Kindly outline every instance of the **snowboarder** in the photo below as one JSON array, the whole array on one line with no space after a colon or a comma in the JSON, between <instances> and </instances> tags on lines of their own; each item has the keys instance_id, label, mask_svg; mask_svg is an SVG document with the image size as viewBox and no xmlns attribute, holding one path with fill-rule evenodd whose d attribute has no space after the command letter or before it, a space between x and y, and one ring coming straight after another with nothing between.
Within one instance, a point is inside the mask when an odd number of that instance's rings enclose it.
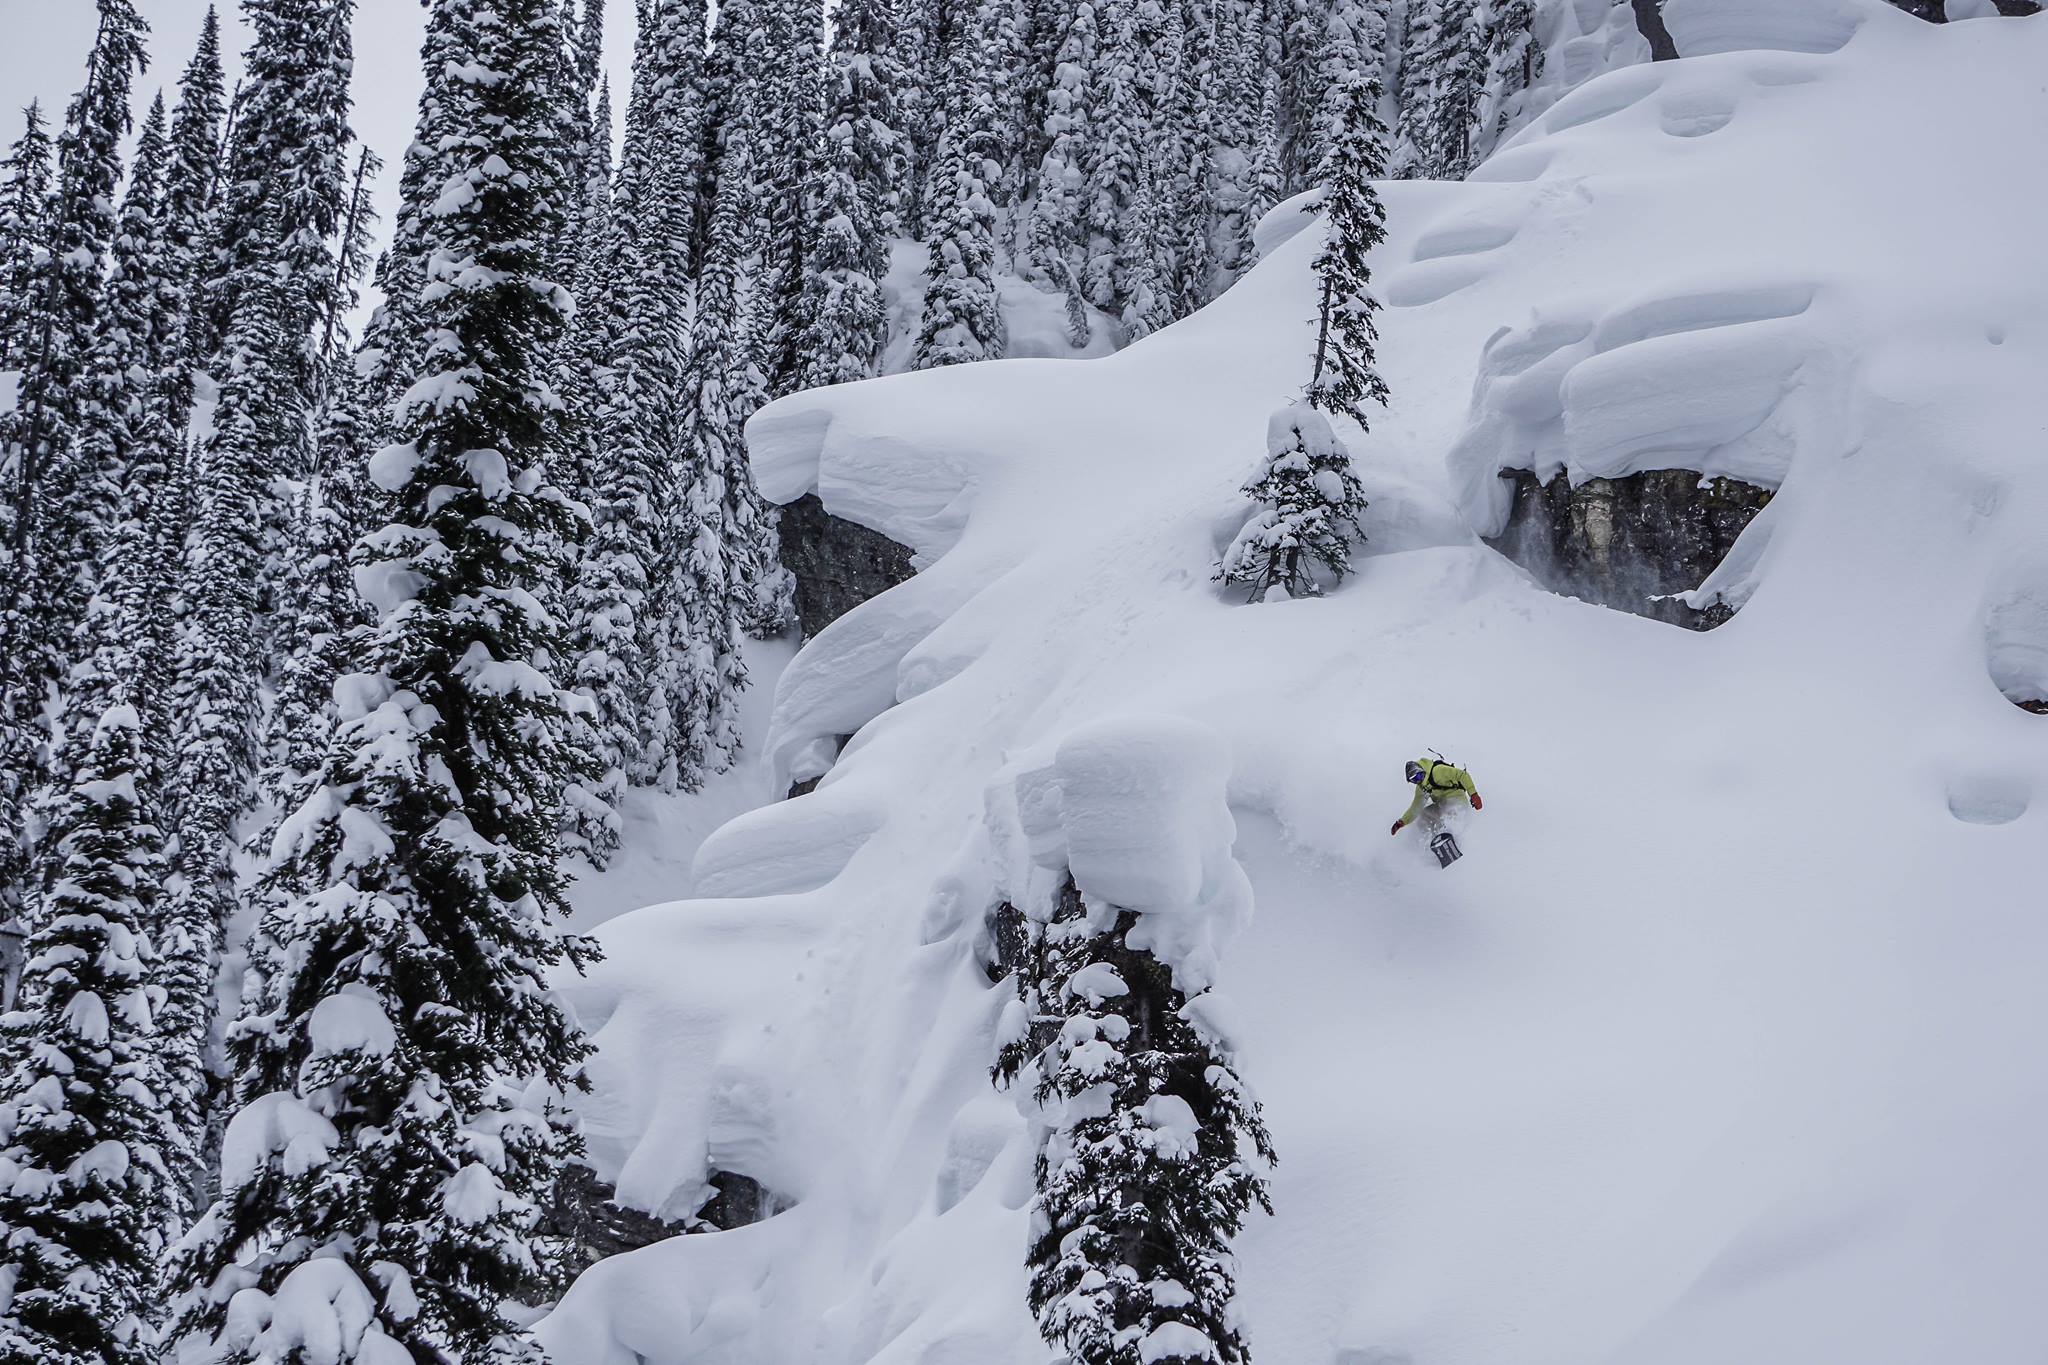
<instances>
[{"instance_id":1,"label":"snowboarder","mask_svg":"<svg viewBox=\"0 0 2048 1365\"><path fill-rule=\"evenodd\" d=\"M1396 837L1407 826L1420 820L1441 866L1447 867L1462 854L1451 832L1444 828L1445 807L1452 802L1468 802L1474 810L1483 809L1483 802L1469 773L1437 756L1406 762L1405 778L1417 790L1406 812L1393 824L1390 833Z\"/></svg>"}]
</instances>

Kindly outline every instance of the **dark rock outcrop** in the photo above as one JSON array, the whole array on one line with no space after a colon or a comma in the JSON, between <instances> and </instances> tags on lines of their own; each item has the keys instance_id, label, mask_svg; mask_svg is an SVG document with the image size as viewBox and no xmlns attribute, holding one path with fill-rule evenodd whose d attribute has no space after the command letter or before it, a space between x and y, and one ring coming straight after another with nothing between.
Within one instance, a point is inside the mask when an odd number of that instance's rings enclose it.
<instances>
[{"instance_id":1,"label":"dark rock outcrop","mask_svg":"<svg viewBox=\"0 0 2048 1365\"><path fill-rule=\"evenodd\" d=\"M984 964L987 976L992 983L1012 975L1028 965L1032 944L1028 925L1022 912L1009 902L1003 902L989 912L986 923L991 959Z\"/></svg>"},{"instance_id":2,"label":"dark rock outcrop","mask_svg":"<svg viewBox=\"0 0 2048 1365\"><path fill-rule=\"evenodd\" d=\"M588 1166L567 1166L542 1217L546 1232L568 1239L577 1249L573 1268L577 1273L600 1260L677 1236L726 1230L758 1223L790 1208L790 1203L747 1176L715 1170L708 1180L715 1193L692 1217L674 1222L615 1202L615 1192Z\"/></svg>"},{"instance_id":3,"label":"dark rock outcrop","mask_svg":"<svg viewBox=\"0 0 2048 1365\"><path fill-rule=\"evenodd\" d=\"M1632 0L1635 20L1639 32L1650 45L1653 61L1676 60L1680 55L1662 15L1662 0Z\"/></svg>"},{"instance_id":4,"label":"dark rock outcrop","mask_svg":"<svg viewBox=\"0 0 2048 1365\"><path fill-rule=\"evenodd\" d=\"M1697 588L1725 558L1737 538L1773 496L1770 490L1729 478L1704 480L1691 469L1650 470L1616 479L1592 479L1573 488L1562 472L1544 484L1529 470L1504 470L1500 476L1513 482L1513 500L1506 531L1488 543L1525 568L1550 590L1692 629L1710 629L1732 617L1733 609L1717 604L1701 612L1676 601L1655 599Z\"/></svg>"},{"instance_id":5,"label":"dark rock outcrop","mask_svg":"<svg viewBox=\"0 0 2048 1365\"><path fill-rule=\"evenodd\" d=\"M854 607L907 580L914 572L911 550L876 531L830 514L816 494L808 494L780 508L781 560L795 578L796 609L803 636L810 639Z\"/></svg>"},{"instance_id":6,"label":"dark rock outcrop","mask_svg":"<svg viewBox=\"0 0 2048 1365\"><path fill-rule=\"evenodd\" d=\"M613 1202L614 1191L588 1166L572 1165L565 1168L542 1218L547 1231L566 1238L578 1249L575 1268L579 1271L601 1259L652 1244L691 1230L686 1223L672 1222Z\"/></svg>"},{"instance_id":7,"label":"dark rock outcrop","mask_svg":"<svg viewBox=\"0 0 2048 1365\"><path fill-rule=\"evenodd\" d=\"M731 1172L713 1171L708 1180L716 1192L695 1215L693 1230L707 1231L732 1229L756 1224L787 1210L792 1204L751 1177Z\"/></svg>"}]
</instances>

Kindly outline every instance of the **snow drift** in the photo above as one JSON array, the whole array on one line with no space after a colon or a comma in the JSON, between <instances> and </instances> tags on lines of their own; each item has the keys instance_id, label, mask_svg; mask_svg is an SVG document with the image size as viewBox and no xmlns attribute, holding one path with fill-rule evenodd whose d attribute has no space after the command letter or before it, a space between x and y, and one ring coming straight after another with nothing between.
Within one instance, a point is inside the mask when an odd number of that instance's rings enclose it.
<instances>
[{"instance_id":1,"label":"snow drift","mask_svg":"<svg viewBox=\"0 0 2048 1365\"><path fill-rule=\"evenodd\" d=\"M2042 528L2048 525L2048 273L2039 268L2048 166L1998 131L2048 127L2048 17L1924 26L1873 0L1671 0L1682 61L1614 70L1563 97L1464 184L1387 185L1390 237L1375 263L1393 408L1350 440L1372 501L1358 576L1324 599L1230 606L1209 582L1269 413L1307 378L1315 232L1268 223L1269 259L1214 306L1117 356L1081 363L1030 360L906 375L778 402L749 431L762 486L778 500L806 493L916 549L924 571L809 641L780 682L768 748L785 774L850 740L814 794L754 811L706 840L696 883L727 898L652 906L604 926L609 962L570 990L603 1049L585 1116L596 1160L631 1202L672 1214L694 1205L713 1166L751 1174L795 1205L756 1227L669 1241L595 1266L541 1328L561 1365L1039 1365L1047 1356L1024 1309L1027 1122L986 1074L1008 986L991 983L985 917L1018 858L1063 859L1127 897L1197 902L1241 867L1253 916L1212 958L1279 1151L1274 1215L1240 1242L1253 1353L1273 1365L1698 1365L1735 1359L1885 1365L2033 1360L2048 1329L2048 1077L2036 1053L2048 1026L2048 721L2013 704L2044 687ZM1726 567L1747 603L1730 625L1700 636L1544 593L1480 541L1504 516L1502 469L1564 470L1573 480L1676 466L1779 488ZM1400 764L1432 744L1472 770L1487 799L1449 872L1385 828L1404 803Z\"/></svg>"}]
</instances>

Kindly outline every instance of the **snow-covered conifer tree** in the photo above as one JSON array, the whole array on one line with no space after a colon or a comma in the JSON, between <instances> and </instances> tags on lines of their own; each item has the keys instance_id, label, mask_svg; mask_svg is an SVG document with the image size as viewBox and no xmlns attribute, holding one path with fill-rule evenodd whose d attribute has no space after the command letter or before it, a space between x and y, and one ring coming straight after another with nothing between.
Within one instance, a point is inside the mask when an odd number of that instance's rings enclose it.
<instances>
[{"instance_id":1,"label":"snow-covered conifer tree","mask_svg":"<svg viewBox=\"0 0 2048 1365\"><path fill-rule=\"evenodd\" d=\"M807 268L805 319L810 330L801 347L805 364L799 387L818 387L862 379L879 372L889 321L881 284L888 269L888 236L897 214L904 156L891 100L902 82L894 60L894 8L883 0L843 0L836 12L833 44L827 60L825 133L812 199L811 253Z\"/></svg>"},{"instance_id":2,"label":"snow-covered conifer tree","mask_svg":"<svg viewBox=\"0 0 2048 1365\"><path fill-rule=\"evenodd\" d=\"M336 348L344 338L340 315L354 306L369 259L377 216L371 198L382 161L366 146L359 151L350 205L343 221L329 315L322 323L320 394L312 475L296 492L290 551L280 594L277 639L280 658L262 740L261 790L278 819L298 800L304 780L319 767L332 726L332 683L346 669L346 643L353 629L368 622L367 610L354 588L348 561L352 544L368 528L369 496L364 467L375 447L376 416L369 410L370 390L356 358ZM276 818L255 841L258 850L269 847Z\"/></svg>"},{"instance_id":3,"label":"snow-covered conifer tree","mask_svg":"<svg viewBox=\"0 0 2048 1365\"><path fill-rule=\"evenodd\" d=\"M688 704L683 716L687 750L701 768L724 768L738 751L737 696L747 682L739 637L752 607L750 591L762 528L753 521L759 498L751 495L742 430L745 418L763 402L762 378L753 365L738 296L750 182L748 138L744 127L728 128L716 168L718 189L712 222L711 245L697 289L697 306L681 416L686 506L680 573L690 611L667 651L678 671L672 692Z\"/></svg>"},{"instance_id":4,"label":"snow-covered conifer tree","mask_svg":"<svg viewBox=\"0 0 2048 1365\"><path fill-rule=\"evenodd\" d=\"M943 86L944 55L951 30L958 22L954 0L900 0L895 48L899 83L893 101L905 133L902 217L903 234L918 239L928 238L926 194L934 168L946 111Z\"/></svg>"},{"instance_id":5,"label":"snow-covered conifer tree","mask_svg":"<svg viewBox=\"0 0 2048 1365\"><path fill-rule=\"evenodd\" d=\"M830 350L811 355L807 341L830 347L839 322L858 325L858 316L843 313L836 322L811 311L833 291L804 287L813 248L804 197L816 180L817 22L807 0L769 0L720 10L713 76L723 90L708 244L699 281L682 396L680 466L684 525L693 532L664 563L688 585L676 598L686 610L667 619L681 630L664 653L687 674L689 751L721 770L738 750L735 704L746 673L726 621L759 639L780 635L793 620L793 581L781 564L777 521L756 488L742 433L745 422L768 398L793 387L815 364L837 364ZM751 308L741 308L742 263L750 242L760 245ZM802 58L794 65L774 50L785 45ZM714 592L724 599L714 606L702 596ZM761 213L762 197L778 207Z\"/></svg>"},{"instance_id":6,"label":"snow-covered conifer tree","mask_svg":"<svg viewBox=\"0 0 2048 1365\"><path fill-rule=\"evenodd\" d=\"M1440 0L1433 48L1424 56L1431 76L1431 94L1427 125L1426 163L1433 178L1463 179L1474 163L1475 144L1482 116L1488 65L1488 35L1478 0Z\"/></svg>"},{"instance_id":7,"label":"snow-covered conifer tree","mask_svg":"<svg viewBox=\"0 0 2048 1365\"><path fill-rule=\"evenodd\" d=\"M1262 601L1277 586L1289 597L1320 596L1319 569L1337 583L1350 572L1350 540L1364 538L1360 519L1367 504L1348 455L1322 413L1304 404L1293 404L1274 413L1268 425L1268 455L1243 490L1257 508L1226 551L1214 574L1219 582L1250 585L1252 602Z\"/></svg>"},{"instance_id":8,"label":"snow-covered conifer tree","mask_svg":"<svg viewBox=\"0 0 2048 1365\"><path fill-rule=\"evenodd\" d=\"M810 308L817 297L806 288L812 221L807 199L813 194L821 117L820 56L825 14L820 0L756 0L754 11L760 16L765 60L749 74L751 94L743 98L758 198L754 207L759 250L749 329L768 398L797 389L811 365L803 344L816 334Z\"/></svg>"},{"instance_id":9,"label":"snow-covered conifer tree","mask_svg":"<svg viewBox=\"0 0 2048 1365\"><path fill-rule=\"evenodd\" d=\"M550 196L564 205L561 230L548 246L554 278L580 300L582 296L576 274L582 251L586 202L584 191L598 152L594 102L602 76L602 48L605 8L604 0L560 0L563 43L556 60L555 87L551 100L557 125L558 155ZM603 148L603 157L609 161L610 146Z\"/></svg>"},{"instance_id":10,"label":"snow-covered conifer tree","mask_svg":"<svg viewBox=\"0 0 2048 1365\"><path fill-rule=\"evenodd\" d=\"M206 326L192 313L205 270L209 220L218 198L221 173L221 139L226 100L217 11L209 6L197 48L182 77L171 126L171 165L166 177L163 200L166 285L172 291L179 314L178 354L160 383L164 419L173 431L183 431L192 399L191 369L205 358L199 352Z\"/></svg>"},{"instance_id":11,"label":"snow-covered conifer tree","mask_svg":"<svg viewBox=\"0 0 2048 1365\"><path fill-rule=\"evenodd\" d=\"M284 896L264 914L252 949L259 988L230 1037L241 1109L229 1126L219 1199L181 1252L183 1348L224 1363L305 1359L317 1348L329 1362L536 1362L540 1350L506 1318L507 1297L545 1295L560 1270L559 1246L536 1230L538 1206L578 1143L546 1093L574 1083L587 1046L542 980L550 968L586 955L551 922L565 910L557 844L562 787L573 762L553 624L540 605L569 512L541 469L552 400L544 374L565 296L539 273L561 207L543 200L558 131L546 98L558 34L554 0L432 0L428 46L462 58L426 70L439 138L414 142L423 277L433 283L413 317L434 338L395 415L400 441L372 458L369 476L390 498L390 521L358 541L355 573L378 617L350 646L357 669L337 684L340 723L307 801L280 831L266 880Z\"/></svg>"},{"instance_id":12,"label":"snow-covered conifer tree","mask_svg":"<svg viewBox=\"0 0 2048 1365\"><path fill-rule=\"evenodd\" d=\"M147 553L152 496L162 480L139 458L97 476L112 489L116 510L89 573L93 590L74 638L46 800L21 997L0 1025L0 1283L0 1361L10 1365L148 1365L157 1358L148 1328L154 1272L177 1208L165 1158L179 1137L167 1126L153 1027L147 935L164 875L162 834L154 816L152 761L133 699L144 682L140 645L147 613L166 610L147 596L139 561ZM162 118L152 117L153 145L140 150L140 165L162 169ZM128 197L145 200L151 190L145 177ZM116 299L107 316L130 313L129 303Z\"/></svg>"},{"instance_id":13,"label":"snow-covered conifer tree","mask_svg":"<svg viewBox=\"0 0 2048 1365\"><path fill-rule=\"evenodd\" d=\"M615 808L627 783L673 788L699 781L702 761L682 740L692 694L676 695L678 664L670 642L685 637L690 587L676 568L687 548L678 424L688 351L689 265L701 132L695 126L704 92L701 3L646 7L636 46L633 92L602 267L610 282L581 335L571 338L586 356L606 356L596 392L592 466L585 476L591 525L579 564L568 624L572 675L594 705L589 727L596 799ZM740 0L721 9L721 19L750 5ZM599 832L609 821L589 811L590 828Z\"/></svg>"},{"instance_id":14,"label":"snow-covered conifer tree","mask_svg":"<svg viewBox=\"0 0 2048 1365\"><path fill-rule=\"evenodd\" d=\"M1544 52L1534 33L1536 10L1534 0L1492 0L1484 16L1487 64L1486 86L1475 135L1475 163L1492 151L1518 110L1518 98L1543 71Z\"/></svg>"},{"instance_id":15,"label":"snow-covered conifer tree","mask_svg":"<svg viewBox=\"0 0 2048 1365\"><path fill-rule=\"evenodd\" d=\"M1257 1102L1238 1075L1229 1048L1201 1026L1166 962L1130 942L1139 917L1114 905L1087 902L1069 878L1046 924L1036 927L1028 968L1018 974L1023 1016L1050 1026L1010 1040L996 1065L999 1080L1029 1076L1048 1129L1036 1163L1037 1193L1033 1206L1029 1301L1045 1340L1077 1365L1241 1365L1250 1358L1235 1306L1236 1268L1230 1245L1252 1207L1272 1208L1255 1160L1272 1160L1272 1149Z\"/></svg>"},{"instance_id":16,"label":"snow-covered conifer tree","mask_svg":"<svg viewBox=\"0 0 2048 1365\"><path fill-rule=\"evenodd\" d=\"M53 804L46 840L47 884L34 913L21 998L0 1029L0 1279L8 1288L0 1309L0 1361L8 1365L148 1365L157 1358L147 1325L149 1293L167 1229L167 1188L145 973L150 902L163 877L162 836L139 801L138 780L145 763L140 720L131 704L115 701L66 742L65 782ZM89 692L123 691L116 679L104 679Z\"/></svg>"},{"instance_id":17,"label":"snow-covered conifer tree","mask_svg":"<svg viewBox=\"0 0 2048 1365\"><path fill-rule=\"evenodd\" d=\"M1280 134L1282 170L1291 191L1309 185L1337 133L1330 93L1354 74L1379 79L1386 58L1390 0L1292 0L1283 39ZM1411 24L1429 25L1427 8L1437 0L1418 0L1411 8Z\"/></svg>"},{"instance_id":18,"label":"snow-covered conifer tree","mask_svg":"<svg viewBox=\"0 0 2048 1365\"><path fill-rule=\"evenodd\" d=\"M1144 157L1146 169L1137 196L1121 220L1117 271L1122 302L1120 319L1125 339L1133 342L1169 324L1174 318L1170 280L1161 274L1168 205L1160 201L1171 189L1171 174L1159 164L1157 156Z\"/></svg>"},{"instance_id":19,"label":"snow-covered conifer tree","mask_svg":"<svg viewBox=\"0 0 2048 1365\"><path fill-rule=\"evenodd\" d=\"M1477 0L1426 0L1410 12L1401 75L1398 148L1394 159L1401 174L1434 179L1462 179L1472 166L1488 78L1489 54L1488 27Z\"/></svg>"},{"instance_id":20,"label":"snow-covered conifer tree","mask_svg":"<svg viewBox=\"0 0 2048 1365\"><path fill-rule=\"evenodd\" d=\"M995 285L995 210L989 182L1000 172L996 111L984 63L990 49L969 25L960 27L946 55L947 116L930 185L926 209L930 241L926 291L911 366L920 369L1001 357L1006 347L1006 329ZM984 0L983 11L995 1Z\"/></svg>"},{"instance_id":21,"label":"snow-covered conifer tree","mask_svg":"<svg viewBox=\"0 0 2048 1365\"><path fill-rule=\"evenodd\" d=\"M46 240L51 179L51 144L39 103L33 101L24 109L25 130L0 166L0 368L14 368L26 345L25 331L32 298L37 252Z\"/></svg>"},{"instance_id":22,"label":"snow-covered conifer tree","mask_svg":"<svg viewBox=\"0 0 2048 1365\"><path fill-rule=\"evenodd\" d=\"M50 203L47 242L25 291L30 314L22 351L16 406L0 423L0 470L5 470L11 526L10 596L35 591L34 613L49 633L38 650L33 629L7 638L8 676L33 687L34 670L54 668L47 641L67 639L82 609L91 553L80 539L76 499L83 472L72 448L83 412L86 369L98 337L104 261L118 227L119 142L130 127L128 100L133 74L143 68L146 27L129 0L99 0L99 32L91 53L85 86L74 100L58 143L56 183Z\"/></svg>"},{"instance_id":23,"label":"snow-covered conifer tree","mask_svg":"<svg viewBox=\"0 0 2048 1365\"><path fill-rule=\"evenodd\" d=\"M1377 81L1363 75L1351 77L1332 92L1336 132L1317 177L1325 195L1318 208L1326 223L1325 239L1313 265L1318 283L1319 331L1307 402L1326 413L1343 413L1369 429L1363 405L1368 400L1385 405L1388 389L1375 367L1377 301L1372 294L1368 254L1385 239L1385 211L1373 182L1383 175L1386 156L1384 129L1377 112L1379 93Z\"/></svg>"},{"instance_id":24,"label":"snow-covered conifer tree","mask_svg":"<svg viewBox=\"0 0 2048 1365\"><path fill-rule=\"evenodd\" d=\"M612 264L612 115L609 82L601 75L588 131L589 145L574 218L575 256L569 271L578 308L560 344L563 361L557 368L558 410L552 466L555 483L578 508L577 535L566 545L566 561L554 608L561 616L567 648L565 678L591 703L576 710L577 749L592 760L565 790L564 848L601 868L618 842L622 825L615 806L623 790L623 740L607 747L594 698L600 687L611 687L614 700L622 701L632 693L629 679L603 676L605 670L620 666L605 647L592 648L598 631L630 635L631 621L594 620L589 611L595 584L590 517L606 496L601 482L606 465L599 443L603 371L611 349L614 314L603 300L617 286ZM614 761L599 767L598 756L606 754Z\"/></svg>"},{"instance_id":25,"label":"snow-covered conifer tree","mask_svg":"<svg viewBox=\"0 0 2048 1365\"><path fill-rule=\"evenodd\" d=\"M1226 283L1247 271L1257 261L1253 235L1259 219L1275 200L1267 183L1275 177L1273 131L1265 122L1272 91L1264 62L1260 6L1240 0L1227 0L1216 7L1211 42L1213 82L1218 91L1213 105L1214 257L1221 280Z\"/></svg>"},{"instance_id":26,"label":"snow-covered conifer tree","mask_svg":"<svg viewBox=\"0 0 2048 1365\"><path fill-rule=\"evenodd\" d=\"M154 766L166 776L173 766L175 617L190 500L187 428L194 399L194 377L201 360L195 349L202 331L194 304L201 278L208 219L218 190L221 128L225 105L217 13L209 7L195 52L181 79L177 103L170 121L168 159L153 226L154 242L149 271L153 298L145 390L132 422L136 467L150 469L161 484L145 512L146 539L134 562L140 600L154 605L137 613L140 680L135 699Z\"/></svg>"},{"instance_id":27,"label":"snow-covered conifer tree","mask_svg":"<svg viewBox=\"0 0 2048 1365\"><path fill-rule=\"evenodd\" d=\"M1045 103L1044 134L1046 149L1040 161L1027 229L1028 267L1067 296L1070 343L1077 348L1087 346L1092 329L1083 294L1082 277L1087 264L1088 164L1092 146L1090 82L1096 54L1096 10L1093 0L1077 0L1059 44Z\"/></svg>"},{"instance_id":28,"label":"snow-covered conifer tree","mask_svg":"<svg viewBox=\"0 0 2048 1365\"><path fill-rule=\"evenodd\" d=\"M120 140L129 127L128 98L133 75L142 65L145 27L129 0L98 0L99 27L83 88L71 105L57 146L56 181L49 203L47 232L26 286L16 406L0 420L0 912L13 913L22 905L29 850L25 803L45 772L44 708L49 689L61 681L65 651L82 617L92 581L78 522L77 492L84 478L72 448L85 403L85 369L97 341L102 264L115 232Z\"/></svg>"},{"instance_id":29,"label":"snow-covered conifer tree","mask_svg":"<svg viewBox=\"0 0 2048 1365\"><path fill-rule=\"evenodd\" d=\"M1401 179L1427 177L1426 150L1431 142L1429 123L1436 75L1430 55L1435 47L1441 0L1413 0L1405 17L1396 87L1395 120L1390 157L1390 171Z\"/></svg>"},{"instance_id":30,"label":"snow-covered conifer tree","mask_svg":"<svg viewBox=\"0 0 2048 1365\"><path fill-rule=\"evenodd\" d=\"M212 435L198 456L184 628L177 650L179 735L174 794L178 831L177 874L160 929L165 941L195 947L204 960L166 971L164 1025L167 1034L207 1033L212 1013L212 967L236 900L231 865L238 822L252 797L258 765L259 692L284 571L292 506L288 478L310 474L312 422L320 383L318 330L330 311L336 271L333 244L347 199L345 156L353 0L250 0L243 12L254 33L218 219L219 243L203 300L225 318L224 353L214 367L221 388ZM192 1036L166 1045L173 1056L190 1059L198 1049ZM179 1104L200 1078L174 1073L171 1079Z\"/></svg>"},{"instance_id":31,"label":"snow-covered conifer tree","mask_svg":"<svg viewBox=\"0 0 2048 1365\"><path fill-rule=\"evenodd\" d=\"M1125 294L1119 272L1119 245L1124 235L1124 219L1144 179L1145 126L1137 82L1132 11L1135 0L1099 0L1095 7L1095 57L1088 81L1090 117L1087 181L1083 199L1083 227L1087 235L1081 281L1087 302L1105 311L1120 312Z\"/></svg>"},{"instance_id":32,"label":"snow-covered conifer tree","mask_svg":"<svg viewBox=\"0 0 2048 1365\"><path fill-rule=\"evenodd\" d=\"M158 199L167 165L167 121L161 94L152 105L139 135L128 185L119 212L91 350L81 375L79 415L71 436L77 468L73 510L88 586L96 577L120 524L122 499L131 482L129 464L135 456L152 376L159 359L154 337L160 320L157 294L162 261Z\"/></svg>"}]
</instances>

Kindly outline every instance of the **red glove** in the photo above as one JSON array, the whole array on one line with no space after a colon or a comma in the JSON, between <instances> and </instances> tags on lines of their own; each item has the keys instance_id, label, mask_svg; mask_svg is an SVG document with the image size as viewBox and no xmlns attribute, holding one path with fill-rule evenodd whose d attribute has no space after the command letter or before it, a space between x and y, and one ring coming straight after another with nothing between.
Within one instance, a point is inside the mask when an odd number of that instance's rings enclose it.
<instances>
[{"instance_id":1,"label":"red glove","mask_svg":"<svg viewBox=\"0 0 2048 1365\"><path fill-rule=\"evenodd\" d=\"M1402 822L1397 821L1391 826L1390 835L1397 836L1404 827Z\"/></svg>"},{"instance_id":2,"label":"red glove","mask_svg":"<svg viewBox=\"0 0 2048 1365\"><path fill-rule=\"evenodd\" d=\"M1483 802L1476 792L1471 795L1471 805L1476 810L1483 809Z\"/></svg>"}]
</instances>

